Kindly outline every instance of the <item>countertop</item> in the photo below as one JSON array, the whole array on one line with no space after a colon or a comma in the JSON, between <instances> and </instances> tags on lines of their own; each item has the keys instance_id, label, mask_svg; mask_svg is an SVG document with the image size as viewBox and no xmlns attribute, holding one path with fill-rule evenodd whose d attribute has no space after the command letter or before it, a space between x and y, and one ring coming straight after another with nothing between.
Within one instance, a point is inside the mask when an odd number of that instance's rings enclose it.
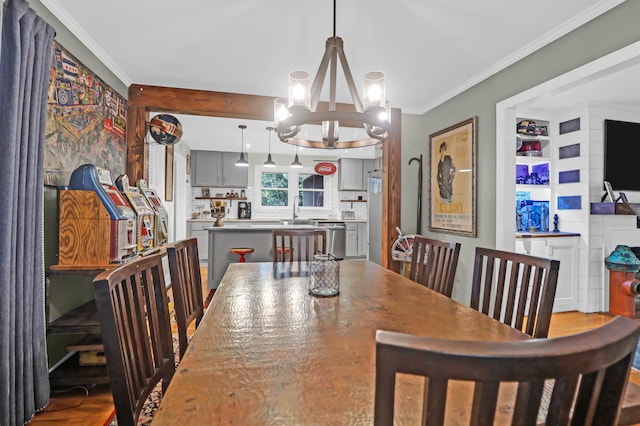
<instances>
[{"instance_id":1,"label":"countertop","mask_svg":"<svg viewBox=\"0 0 640 426\"><path fill-rule=\"evenodd\" d=\"M569 237L580 236L580 233L562 232L516 232L516 238L540 238L561 237Z\"/></svg>"},{"instance_id":2,"label":"countertop","mask_svg":"<svg viewBox=\"0 0 640 426\"><path fill-rule=\"evenodd\" d=\"M245 223L241 224L227 224L221 227L216 227L212 226L203 228L206 230L220 232L229 231L270 231L276 229L287 229L291 230L308 229L325 229L323 228L319 228L314 225L285 225L277 223L267 224L256 224Z\"/></svg>"},{"instance_id":3,"label":"countertop","mask_svg":"<svg viewBox=\"0 0 640 426\"><path fill-rule=\"evenodd\" d=\"M270 218L257 219L253 219L222 218L223 222L226 224L258 224L262 223L263 224L269 223L270 224L279 224L280 220L284 220L286 219ZM365 219L344 220L340 219L310 219L320 223L331 222L358 223L364 223L369 222ZM188 222L210 222L212 223L216 220L213 218L199 218L197 219L187 219ZM299 219L305 219L304 217Z\"/></svg>"}]
</instances>

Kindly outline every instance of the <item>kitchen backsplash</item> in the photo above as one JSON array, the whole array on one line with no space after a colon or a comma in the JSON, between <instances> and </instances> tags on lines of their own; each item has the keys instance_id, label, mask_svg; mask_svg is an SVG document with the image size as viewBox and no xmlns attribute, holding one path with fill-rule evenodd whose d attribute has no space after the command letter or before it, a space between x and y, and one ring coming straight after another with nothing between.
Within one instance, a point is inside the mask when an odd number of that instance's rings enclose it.
<instances>
[{"instance_id":1,"label":"kitchen backsplash","mask_svg":"<svg viewBox=\"0 0 640 426\"><path fill-rule=\"evenodd\" d=\"M354 212L356 220L366 220L368 217L368 202L345 202L339 200L357 200L359 196L366 200L367 196L367 192L341 191L333 190L331 193L333 207L330 213L320 214L316 212L305 212L303 208L299 213L299 218L316 218L341 219L342 215L341 212L345 210ZM192 196L188 199L187 210L187 217L191 217L192 212L199 211L209 210L210 206L210 200L195 199L202 196L202 188L198 187L192 187ZM246 199L253 204L253 218L287 218L291 216L291 212L287 211L285 215L282 211L274 212L263 211L256 213L255 202L256 194L253 187L245 188ZM237 201L233 200L229 200L227 214L226 218L232 219L237 218ZM213 196L218 193L226 194L232 190L240 192L239 188L210 188L210 195Z\"/></svg>"}]
</instances>

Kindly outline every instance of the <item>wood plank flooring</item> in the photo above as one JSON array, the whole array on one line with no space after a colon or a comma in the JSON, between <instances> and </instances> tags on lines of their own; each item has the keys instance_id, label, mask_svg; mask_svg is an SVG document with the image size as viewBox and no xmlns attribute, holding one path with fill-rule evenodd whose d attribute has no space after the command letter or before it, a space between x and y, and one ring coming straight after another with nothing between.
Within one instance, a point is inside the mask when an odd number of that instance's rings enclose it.
<instances>
[{"instance_id":1,"label":"wood plank flooring","mask_svg":"<svg viewBox=\"0 0 640 426\"><path fill-rule=\"evenodd\" d=\"M113 410L113 401L108 385L99 385L87 390L88 396L83 389L74 389L66 393L53 393L48 407L34 417L32 424L39 425L103 425L109 418ZM566 312L553 315L550 328L550 337L554 337L576 333L599 326L609 321L612 317L605 313L597 313L587 314L576 312ZM640 384L640 371L631 371L631 381ZM207 272L205 267L202 274L203 278L203 295L207 297L206 280Z\"/></svg>"}]
</instances>

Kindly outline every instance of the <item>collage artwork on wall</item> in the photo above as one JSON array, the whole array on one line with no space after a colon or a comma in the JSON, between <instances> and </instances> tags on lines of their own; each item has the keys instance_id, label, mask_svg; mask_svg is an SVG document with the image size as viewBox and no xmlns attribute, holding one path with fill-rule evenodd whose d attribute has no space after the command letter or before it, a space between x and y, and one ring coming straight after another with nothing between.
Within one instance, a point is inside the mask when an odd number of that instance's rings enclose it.
<instances>
[{"instance_id":1,"label":"collage artwork on wall","mask_svg":"<svg viewBox=\"0 0 640 426\"><path fill-rule=\"evenodd\" d=\"M72 172L81 165L88 163L110 170L113 179L126 172L126 118L127 104L126 100L100 79L55 40L53 44L47 102L47 113L45 137L44 178L45 185L63 186L68 184Z\"/></svg>"}]
</instances>

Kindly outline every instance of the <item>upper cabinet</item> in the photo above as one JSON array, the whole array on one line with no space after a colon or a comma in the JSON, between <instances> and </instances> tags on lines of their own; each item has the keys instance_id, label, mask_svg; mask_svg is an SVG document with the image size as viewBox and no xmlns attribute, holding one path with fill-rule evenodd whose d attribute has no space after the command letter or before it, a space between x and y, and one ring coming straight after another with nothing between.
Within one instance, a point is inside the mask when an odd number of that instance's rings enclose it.
<instances>
[{"instance_id":1,"label":"upper cabinet","mask_svg":"<svg viewBox=\"0 0 640 426\"><path fill-rule=\"evenodd\" d=\"M248 185L248 167L235 167L235 163L241 153L233 152L205 151L191 150L191 185L195 187L233 187L246 188Z\"/></svg>"},{"instance_id":2,"label":"upper cabinet","mask_svg":"<svg viewBox=\"0 0 640 426\"><path fill-rule=\"evenodd\" d=\"M341 158L339 161L339 184L338 189L341 191L367 191L368 179L368 174L376 168L376 160L372 159Z\"/></svg>"}]
</instances>

